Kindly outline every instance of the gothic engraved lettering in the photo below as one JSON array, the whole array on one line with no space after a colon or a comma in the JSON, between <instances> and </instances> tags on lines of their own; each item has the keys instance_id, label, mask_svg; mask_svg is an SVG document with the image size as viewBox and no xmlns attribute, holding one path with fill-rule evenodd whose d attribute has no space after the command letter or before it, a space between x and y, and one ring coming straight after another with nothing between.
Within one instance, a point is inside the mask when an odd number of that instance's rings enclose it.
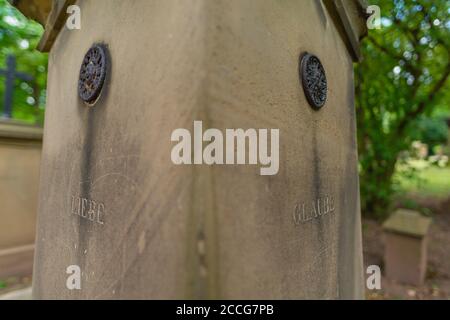
<instances>
[{"instance_id":1,"label":"gothic engraved lettering","mask_svg":"<svg viewBox=\"0 0 450 320\"><path fill-rule=\"evenodd\" d=\"M333 197L329 196L325 196L309 202L305 202L297 203L294 208L293 217L294 223L297 225L309 222L313 220L334 212L335 210L335 206Z\"/></svg>"},{"instance_id":2,"label":"gothic engraved lettering","mask_svg":"<svg viewBox=\"0 0 450 320\"><path fill-rule=\"evenodd\" d=\"M105 205L103 203L90 199L81 197L71 196L71 214L77 215L92 222L102 225L104 224Z\"/></svg>"}]
</instances>

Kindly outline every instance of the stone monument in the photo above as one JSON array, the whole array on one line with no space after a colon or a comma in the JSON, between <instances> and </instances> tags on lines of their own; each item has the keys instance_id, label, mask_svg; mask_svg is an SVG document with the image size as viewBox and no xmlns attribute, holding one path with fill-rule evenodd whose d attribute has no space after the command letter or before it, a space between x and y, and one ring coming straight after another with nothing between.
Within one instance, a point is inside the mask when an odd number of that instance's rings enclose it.
<instances>
[{"instance_id":1,"label":"stone monument","mask_svg":"<svg viewBox=\"0 0 450 320\"><path fill-rule=\"evenodd\" d=\"M187 298L256 299L289 298L350 299L363 297L363 277L353 78L353 62L359 58L358 42L366 31L365 8L361 1L187 0L148 1L80 0L76 1L55 1L45 20L45 33L39 49L50 52L47 99L33 289L35 298L78 298L89 299L120 298ZM275 174L262 175L256 165L207 165L194 155L193 165L177 165L170 159L175 143L171 141L174 131L181 128L194 132L194 153L206 145L198 144L196 129L201 120L202 129L216 128L216 133L232 129L279 130L279 164ZM81 15L81 28L74 30L66 26L69 5L76 5ZM80 289L67 289L69 266L77 266L81 271ZM34 16L17 1L16 5L28 16Z\"/></svg>"}]
</instances>

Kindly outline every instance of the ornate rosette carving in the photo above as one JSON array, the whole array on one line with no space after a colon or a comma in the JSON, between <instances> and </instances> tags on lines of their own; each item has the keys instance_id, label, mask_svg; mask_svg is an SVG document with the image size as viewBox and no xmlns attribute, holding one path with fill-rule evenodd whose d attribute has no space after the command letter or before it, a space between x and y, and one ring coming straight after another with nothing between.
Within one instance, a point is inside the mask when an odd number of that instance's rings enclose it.
<instances>
[{"instance_id":1,"label":"ornate rosette carving","mask_svg":"<svg viewBox=\"0 0 450 320\"><path fill-rule=\"evenodd\" d=\"M84 58L80 70L78 85L78 92L81 99L88 104L93 104L99 97L106 78L107 64L106 48L101 45L94 45L89 49Z\"/></svg>"},{"instance_id":2,"label":"ornate rosette carving","mask_svg":"<svg viewBox=\"0 0 450 320\"><path fill-rule=\"evenodd\" d=\"M324 106L327 98L327 81L325 71L322 64L319 59L315 56L306 52L301 59L299 71L301 80L305 95L310 105L315 109L319 109Z\"/></svg>"}]
</instances>

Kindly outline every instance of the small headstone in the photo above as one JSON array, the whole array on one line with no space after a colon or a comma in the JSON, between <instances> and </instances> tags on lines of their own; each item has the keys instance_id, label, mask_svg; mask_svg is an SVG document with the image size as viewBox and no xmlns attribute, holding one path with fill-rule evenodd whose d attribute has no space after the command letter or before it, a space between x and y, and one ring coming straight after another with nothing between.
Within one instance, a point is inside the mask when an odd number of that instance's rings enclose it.
<instances>
[{"instance_id":1,"label":"small headstone","mask_svg":"<svg viewBox=\"0 0 450 320\"><path fill-rule=\"evenodd\" d=\"M385 269L387 278L393 280L408 284L417 285L421 285L425 278L427 259L427 234L431 223L431 219L423 216L418 212L405 209L398 209L383 225L385 241Z\"/></svg>"}]
</instances>

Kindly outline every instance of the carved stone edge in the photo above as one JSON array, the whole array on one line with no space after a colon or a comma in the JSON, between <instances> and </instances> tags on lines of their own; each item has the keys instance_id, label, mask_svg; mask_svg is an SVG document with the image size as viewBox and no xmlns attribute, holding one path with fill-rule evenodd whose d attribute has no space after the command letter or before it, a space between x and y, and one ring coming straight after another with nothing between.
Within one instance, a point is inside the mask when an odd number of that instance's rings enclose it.
<instances>
[{"instance_id":1,"label":"carved stone edge","mask_svg":"<svg viewBox=\"0 0 450 320\"><path fill-rule=\"evenodd\" d=\"M77 0L66 0L62 1L54 0L53 1L52 9L48 17L46 22L44 35L42 37L38 46L38 50L42 52L49 52L59 33L65 24L67 17L67 8L71 5L75 4Z\"/></svg>"},{"instance_id":2,"label":"carved stone edge","mask_svg":"<svg viewBox=\"0 0 450 320\"><path fill-rule=\"evenodd\" d=\"M52 6L52 0L8 0L11 4L17 8L22 14L28 18L35 20L43 26L45 25L48 16L51 10Z\"/></svg>"},{"instance_id":3,"label":"carved stone edge","mask_svg":"<svg viewBox=\"0 0 450 320\"><path fill-rule=\"evenodd\" d=\"M337 27L339 32L345 43L354 61L359 61L360 57L359 45L360 41L367 33L366 21L367 19L366 9L368 5L367 0L315 0L322 1L329 12ZM8 0L15 6L26 16L39 22L45 27L45 32L38 46L38 50L45 52L49 52L60 31L64 25L67 15L66 11L68 6L76 3L76 0Z\"/></svg>"},{"instance_id":4,"label":"carved stone edge","mask_svg":"<svg viewBox=\"0 0 450 320\"><path fill-rule=\"evenodd\" d=\"M323 0L323 2L335 24L341 37L343 40L353 60L356 62L360 61L361 57L360 50L360 42L368 33L366 22L368 17L366 11L368 4L366 0L355 0L351 1L345 0Z\"/></svg>"},{"instance_id":5,"label":"carved stone edge","mask_svg":"<svg viewBox=\"0 0 450 320\"><path fill-rule=\"evenodd\" d=\"M45 27L45 31L38 45L37 49L42 52L49 52L59 33L65 24L67 16L67 7L76 3L76 0L10 0L11 4L13 5L26 16L38 22Z\"/></svg>"}]
</instances>

